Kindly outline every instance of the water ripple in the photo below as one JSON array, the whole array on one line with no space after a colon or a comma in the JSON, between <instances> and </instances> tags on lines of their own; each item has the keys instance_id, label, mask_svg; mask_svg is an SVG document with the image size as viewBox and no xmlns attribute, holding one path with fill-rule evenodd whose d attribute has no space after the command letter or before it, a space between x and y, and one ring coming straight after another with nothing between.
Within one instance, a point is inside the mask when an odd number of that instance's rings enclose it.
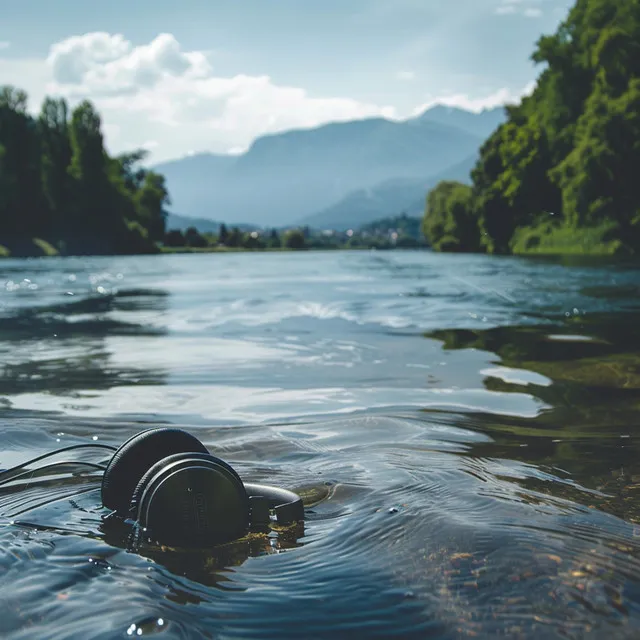
<instances>
[{"instance_id":1,"label":"water ripple","mask_svg":"<svg viewBox=\"0 0 640 640\"><path fill-rule=\"evenodd\" d=\"M178 638L493 638L636 638L640 633L640 447L636 435L640 387L637 329L637 267L607 265L567 268L554 263L482 256L437 256L428 252L165 256L1 262L0 268L0 391L3 410L1 465L5 468L58 446L97 441L115 446L143 428L163 423L183 426L236 468L246 481L272 483L298 491L308 505L304 527L280 528L202 552L142 546L137 554L128 551L126 531L103 524L98 475L71 473L29 478L27 487L2 486L0 499L0 633L11 640L151 636Z\"/></svg>"}]
</instances>

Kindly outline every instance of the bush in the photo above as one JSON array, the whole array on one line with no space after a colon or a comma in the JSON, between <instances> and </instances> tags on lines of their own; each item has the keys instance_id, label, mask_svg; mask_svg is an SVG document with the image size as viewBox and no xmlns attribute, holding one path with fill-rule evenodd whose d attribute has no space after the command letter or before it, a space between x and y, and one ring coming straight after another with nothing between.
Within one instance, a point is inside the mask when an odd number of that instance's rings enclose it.
<instances>
[{"instance_id":1,"label":"bush","mask_svg":"<svg viewBox=\"0 0 640 640\"><path fill-rule=\"evenodd\" d=\"M612 222L605 222L595 226L582 226L576 227L561 221L557 222L546 220L533 225L516 229L511 242L511 251L516 254L569 255L615 255L627 252L627 249L619 239L614 239L617 235L618 229L616 224Z\"/></svg>"},{"instance_id":2,"label":"bush","mask_svg":"<svg viewBox=\"0 0 640 640\"><path fill-rule=\"evenodd\" d=\"M185 240L186 246L192 247L203 248L208 246L207 240L193 227L189 227L186 231L185 236Z\"/></svg>"},{"instance_id":3,"label":"bush","mask_svg":"<svg viewBox=\"0 0 640 640\"><path fill-rule=\"evenodd\" d=\"M164 241L165 246L170 247L185 247L186 243L184 235L181 231L176 229L177 230L171 230L166 233Z\"/></svg>"},{"instance_id":4,"label":"bush","mask_svg":"<svg viewBox=\"0 0 640 640\"><path fill-rule=\"evenodd\" d=\"M480 247L480 233L473 207L473 195L471 186L455 181L442 181L428 193L423 223L423 231L426 238L435 251L478 251Z\"/></svg>"},{"instance_id":5,"label":"bush","mask_svg":"<svg viewBox=\"0 0 640 640\"><path fill-rule=\"evenodd\" d=\"M122 242L119 246L121 249L120 253L129 254L148 254L158 252L154 242L150 240L148 232L146 228L136 221L129 221L126 225L126 229L125 236Z\"/></svg>"},{"instance_id":6,"label":"bush","mask_svg":"<svg viewBox=\"0 0 640 640\"><path fill-rule=\"evenodd\" d=\"M296 230L291 230L286 233L283 240L285 248L296 250L301 250L306 248L306 242L304 234L300 229L294 229Z\"/></svg>"}]
</instances>

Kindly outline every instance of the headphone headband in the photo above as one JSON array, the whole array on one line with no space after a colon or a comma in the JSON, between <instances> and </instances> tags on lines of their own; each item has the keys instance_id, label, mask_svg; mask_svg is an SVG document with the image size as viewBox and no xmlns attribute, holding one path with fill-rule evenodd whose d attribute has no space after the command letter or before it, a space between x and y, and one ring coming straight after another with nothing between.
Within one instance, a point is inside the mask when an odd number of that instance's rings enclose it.
<instances>
[{"instance_id":1,"label":"headphone headband","mask_svg":"<svg viewBox=\"0 0 640 640\"><path fill-rule=\"evenodd\" d=\"M243 536L252 526L264 526L270 524L273 514L278 525L287 525L304 520L304 505L300 496L289 490L263 484L245 483L229 464L211 454L198 439L183 430L169 427L149 429L133 436L117 449L106 467L92 463L73 462L94 469L103 469L101 489L102 505L111 511L104 519L116 519L138 526L136 530L145 531L159 543L171 546L199 546L224 542ZM28 474L30 478L35 471L25 472L24 467L67 450L88 447L112 448L107 445L75 445L43 455L31 461L0 472L0 485L21 479ZM58 465L46 465L43 470Z\"/></svg>"},{"instance_id":2,"label":"headphone headband","mask_svg":"<svg viewBox=\"0 0 640 640\"><path fill-rule=\"evenodd\" d=\"M251 524L269 523L269 511L273 509L278 525L287 525L304 519L304 505L300 496L289 490L262 484L244 483L245 488L249 496L251 513Z\"/></svg>"}]
</instances>

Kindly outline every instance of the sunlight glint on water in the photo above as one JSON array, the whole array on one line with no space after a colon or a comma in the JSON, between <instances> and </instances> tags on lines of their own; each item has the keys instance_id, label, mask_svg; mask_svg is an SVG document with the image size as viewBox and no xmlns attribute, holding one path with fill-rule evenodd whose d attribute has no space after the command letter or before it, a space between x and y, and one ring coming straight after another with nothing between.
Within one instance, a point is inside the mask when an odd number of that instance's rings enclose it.
<instances>
[{"instance_id":1,"label":"sunlight glint on water","mask_svg":"<svg viewBox=\"0 0 640 640\"><path fill-rule=\"evenodd\" d=\"M380 637L541 637L639 637L640 453L635 434L640 414L639 269L631 265L566 267L548 262L410 252L341 252L297 254L222 254L50 260L4 260L0 266L0 401L3 408L1 468L63 445L95 441L115 446L145 427L163 422L186 427L249 481L269 482L299 491L309 505L304 531L277 532L206 553L146 549L127 554L121 538L100 526L99 475L35 480L22 492L0 487L0 631L5 638L106 638L138 636L256 638L305 638Z\"/></svg>"}]
</instances>

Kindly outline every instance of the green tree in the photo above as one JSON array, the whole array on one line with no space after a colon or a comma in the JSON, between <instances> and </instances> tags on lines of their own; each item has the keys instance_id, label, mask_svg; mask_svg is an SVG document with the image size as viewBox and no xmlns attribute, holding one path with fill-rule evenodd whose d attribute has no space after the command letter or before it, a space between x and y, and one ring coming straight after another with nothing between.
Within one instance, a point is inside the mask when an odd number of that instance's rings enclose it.
<instances>
[{"instance_id":1,"label":"green tree","mask_svg":"<svg viewBox=\"0 0 640 640\"><path fill-rule=\"evenodd\" d=\"M4 244L10 245L14 255L29 255L52 243L71 253L156 251L154 242L164 238L166 213L164 207L170 200L163 176L140 167L147 153L139 150L112 159L104 149L100 117L88 100L75 107L71 116L65 100L46 98L36 120L28 114L26 92L7 86L0 88L0 232ZM33 242L34 237L46 242Z\"/></svg>"},{"instance_id":2,"label":"green tree","mask_svg":"<svg viewBox=\"0 0 640 640\"><path fill-rule=\"evenodd\" d=\"M71 161L71 149L69 131L69 112L67 102L63 99L57 99L45 98L38 121L38 128L41 141L41 175L43 192L48 209L49 217L42 230L44 234L49 236L54 235L63 227L66 213L71 204L71 182L68 171Z\"/></svg>"},{"instance_id":3,"label":"green tree","mask_svg":"<svg viewBox=\"0 0 640 640\"><path fill-rule=\"evenodd\" d=\"M269 236L269 247L274 248L281 247L282 245L281 240L278 233L276 229L272 229Z\"/></svg>"},{"instance_id":4,"label":"green tree","mask_svg":"<svg viewBox=\"0 0 640 640\"><path fill-rule=\"evenodd\" d=\"M227 247L236 248L242 246L243 240L243 234L238 227L233 227L228 235L226 243L225 243Z\"/></svg>"},{"instance_id":5,"label":"green tree","mask_svg":"<svg viewBox=\"0 0 640 640\"><path fill-rule=\"evenodd\" d=\"M98 247L108 250L114 243L121 229L122 219L118 216L116 191L109 177L109 165L108 158L104 150L100 116L89 101L83 101L73 110L70 127L70 140L72 153L69 174L72 178L75 198L72 216L73 231L81 236L81 241L89 250Z\"/></svg>"},{"instance_id":6,"label":"green tree","mask_svg":"<svg viewBox=\"0 0 640 640\"><path fill-rule=\"evenodd\" d=\"M229 238L229 234L226 225L222 222L219 229L219 233L218 237L219 243L226 246L228 243Z\"/></svg>"},{"instance_id":7,"label":"green tree","mask_svg":"<svg viewBox=\"0 0 640 640\"><path fill-rule=\"evenodd\" d=\"M304 233L301 229L294 229L286 232L283 239L283 243L285 247L289 249L300 250L306 248L306 241Z\"/></svg>"},{"instance_id":8,"label":"green tree","mask_svg":"<svg viewBox=\"0 0 640 640\"><path fill-rule=\"evenodd\" d=\"M428 194L425 214L423 222L423 229L425 236L435 251L450 250L469 252L478 250L480 246L480 235L475 214L472 207L472 190L470 186L454 181L442 181Z\"/></svg>"},{"instance_id":9,"label":"green tree","mask_svg":"<svg viewBox=\"0 0 640 640\"><path fill-rule=\"evenodd\" d=\"M4 204L4 211L0 211L0 231L6 236L17 239L26 235L32 230L38 230L42 228L46 213L40 173L40 152L37 125L27 112L28 103L26 93L11 86L0 87L0 143L4 149L2 160L2 183L5 191L1 200Z\"/></svg>"},{"instance_id":10,"label":"green tree","mask_svg":"<svg viewBox=\"0 0 640 640\"><path fill-rule=\"evenodd\" d=\"M175 229L167 232L164 240L164 244L168 247L182 247L186 246L186 240L184 234L179 229Z\"/></svg>"},{"instance_id":11,"label":"green tree","mask_svg":"<svg viewBox=\"0 0 640 640\"><path fill-rule=\"evenodd\" d=\"M515 233L525 229L531 239L536 226L571 238L571 230L604 228L630 251L640 251L640 186L635 176L640 162L640 121L640 0L577 0L567 17L554 34L541 36L531 59L543 67L532 94L507 109L507 122L499 127L482 146L479 159L472 173L472 203L465 210L472 210L484 250L500 254L511 251ZM462 232L452 220L444 191L438 186L440 193L433 197L433 221L425 224L435 245L459 248ZM461 224L472 224L468 216L461 216ZM555 214L550 224L549 212ZM441 242L446 233L447 243Z\"/></svg>"},{"instance_id":12,"label":"green tree","mask_svg":"<svg viewBox=\"0 0 640 640\"><path fill-rule=\"evenodd\" d=\"M188 246L193 247L202 248L207 246L207 242L205 238L199 233L195 227L189 227L186 231L184 236L185 244Z\"/></svg>"},{"instance_id":13,"label":"green tree","mask_svg":"<svg viewBox=\"0 0 640 640\"><path fill-rule=\"evenodd\" d=\"M262 249L266 246L261 236L258 232L254 231L244 235L243 242L243 246L248 249Z\"/></svg>"},{"instance_id":14,"label":"green tree","mask_svg":"<svg viewBox=\"0 0 640 640\"><path fill-rule=\"evenodd\" d=\"M170 202L169 195L163 175L150 171L145 171L141 183L138 187L134 197L138 221L147 229L151 240L159 241L164 237L166 225L167 212L163 207Z\"/></svg>"}]
</instances>

